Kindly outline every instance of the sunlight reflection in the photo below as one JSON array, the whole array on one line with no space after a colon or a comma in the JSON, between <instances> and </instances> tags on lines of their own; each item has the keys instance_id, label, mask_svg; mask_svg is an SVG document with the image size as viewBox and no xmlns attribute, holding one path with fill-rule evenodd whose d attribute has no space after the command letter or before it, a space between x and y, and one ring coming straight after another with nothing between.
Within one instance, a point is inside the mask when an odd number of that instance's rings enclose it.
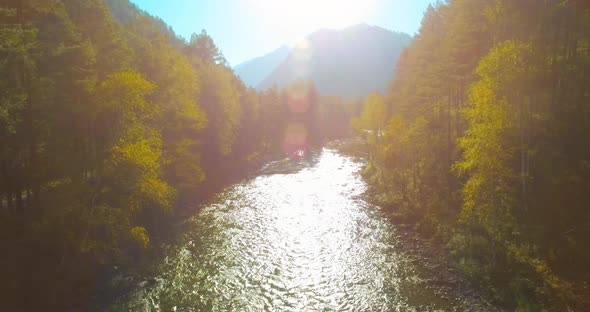
<instances>
[{"instance_id":1,"label":"sunlight reflection","mask_svg":"<svg viewBox=\"0 0 590 312\"><path fill-rule=\"evenodd\" d=\"M413 311L408 305L400 283L410 280L398 269L403 260L391 244L393 231L390 224L378 214L374 213L369 205L357 197L364 192L366 186L357 173L362 165L325 149L304 167L293 167L293 162L278 161L268 165L281 173L261 176L227 190L196 218L191 231L177 249L173 249L159 269L162 284L148 291L135 293L120 311L141 310L150 305L160 311L169 311L175 306L184 311L259 311L268 310L291 311L367 311L372 310Z\"/></svg>"}]
</instances>

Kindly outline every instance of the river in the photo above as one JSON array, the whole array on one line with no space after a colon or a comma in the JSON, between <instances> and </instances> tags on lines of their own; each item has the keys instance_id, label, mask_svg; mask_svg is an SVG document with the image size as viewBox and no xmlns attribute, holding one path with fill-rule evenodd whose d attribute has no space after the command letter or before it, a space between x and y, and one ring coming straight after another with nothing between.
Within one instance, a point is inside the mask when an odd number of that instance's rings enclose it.
<instances>
[{"instance_id":1,"label":"river","mask_svg":"<svg viewBox=\"0 0 590 312\"><path fill-rule=\"evenodd\" d=\"M255 177L227 188L190 220L188 229L177 242L166 248L164 257L157 265L158 275L151 286L139 287L110 307L110 311L438 311L469 310L464 301L427 285L427 279L420 267L403 249L399 241L399 230L385 218L381 210L362 199L366 186L359 174L363 164L328 148L303 160L283 160L270 163Z\"/></svg>"}]
</instances>

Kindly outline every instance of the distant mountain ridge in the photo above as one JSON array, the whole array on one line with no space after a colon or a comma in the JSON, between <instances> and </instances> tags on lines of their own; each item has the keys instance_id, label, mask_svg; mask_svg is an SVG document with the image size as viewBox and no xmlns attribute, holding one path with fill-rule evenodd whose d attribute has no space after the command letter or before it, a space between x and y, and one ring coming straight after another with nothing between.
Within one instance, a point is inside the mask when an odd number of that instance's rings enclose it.
<instances>
[{"instance_id":1,"label":"distant mountain ridge","mask_svg":"<svg viewBox=\"0 0 590 312\"><path fill-rule=\"evenodd\" d=\"M287 46L283 46L278 49L265 55L240 64L233 68L234 72L238 75L247 86L255 87L259 84L269 75L275 70L278 65L286 59L291 52L291 48Z\"/></svg>"},{"instance_id":2,"label":"distant mountain ridge","mask_svg":"<svg viewBox=\"0 0 590 312\"><path fill-rule=\"evenodd\" d=\"M259 91L275 86L281 88L294 81L302 79L313 81L321 94L331 96L340 96L350 98L363 97L372 92L385 92L393 78L395 66L403 49L411 43L412 37L404 33L393 32L380 27L360 24L340 30L322 29L309 35L299 44L290 50L289 55L281 62L256 86ZM249 79L247 74L243 74L242 79Z\"/></svg>"}]
</instances>

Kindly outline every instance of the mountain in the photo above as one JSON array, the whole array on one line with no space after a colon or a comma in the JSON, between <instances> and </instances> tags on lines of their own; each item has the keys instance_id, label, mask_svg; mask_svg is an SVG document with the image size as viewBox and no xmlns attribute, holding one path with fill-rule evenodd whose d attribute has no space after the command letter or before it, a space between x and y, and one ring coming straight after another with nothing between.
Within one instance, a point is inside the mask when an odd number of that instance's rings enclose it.
<instances>
[{"instance_id":1,"label":"mountain","mask_svg":"<svg viewBox=\"0 0 590 312\"><path fill-rule=\"evenodd\" d=\"M393 78L395 65L403 49L411 43L412 37L404 33L392 32L380 27L361 24L341 30L322 29L313 33L291 50L288 57L275 68L256 88L263 90L276 85L281 88L293 81L301 79L313 81L321 94L354 98L363 97L372 92L377 91L384 92Z\"/></svg>"},{"instance_id":2,"label":"mountain","mask_svg":"<svg viewBox=\"0 0 590 312\"><path fill-rule=\"evenodd\" d=\"M236 74L240 77L247 86L256 87L264 79L282 62L287 58L292 49L286 46L282 46L282 47L268 54L237 65L233 69Z\"/></svg>"}]
</instances>

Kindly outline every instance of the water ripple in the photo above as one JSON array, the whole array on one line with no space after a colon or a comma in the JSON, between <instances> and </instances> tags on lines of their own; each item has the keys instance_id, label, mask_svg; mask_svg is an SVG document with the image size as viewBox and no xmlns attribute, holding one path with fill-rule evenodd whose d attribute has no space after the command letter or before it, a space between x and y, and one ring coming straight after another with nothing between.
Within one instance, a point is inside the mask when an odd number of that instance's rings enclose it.
<instances>
[{"instance_id":1,"label":"water ripple","mask_svg":"<svg viewBox=\"0 0 590 312\"><path fill-rule=\"evenodd\" d=\"M413 272L411 265L397 249L394 229L376 208L363 201L360 196L365 190L366 186L357 173L362 165L331 150L325 150L307 161L279 161L267 165L258 177L229 188L192 220L193 226L176 245L170 249L158 268L161 282L156 287L138 290L112 307L113 311L376 311L404 311L445 309L449 304L432 293L415 295L422 282Z\"/></svg>"}]
</instances>

